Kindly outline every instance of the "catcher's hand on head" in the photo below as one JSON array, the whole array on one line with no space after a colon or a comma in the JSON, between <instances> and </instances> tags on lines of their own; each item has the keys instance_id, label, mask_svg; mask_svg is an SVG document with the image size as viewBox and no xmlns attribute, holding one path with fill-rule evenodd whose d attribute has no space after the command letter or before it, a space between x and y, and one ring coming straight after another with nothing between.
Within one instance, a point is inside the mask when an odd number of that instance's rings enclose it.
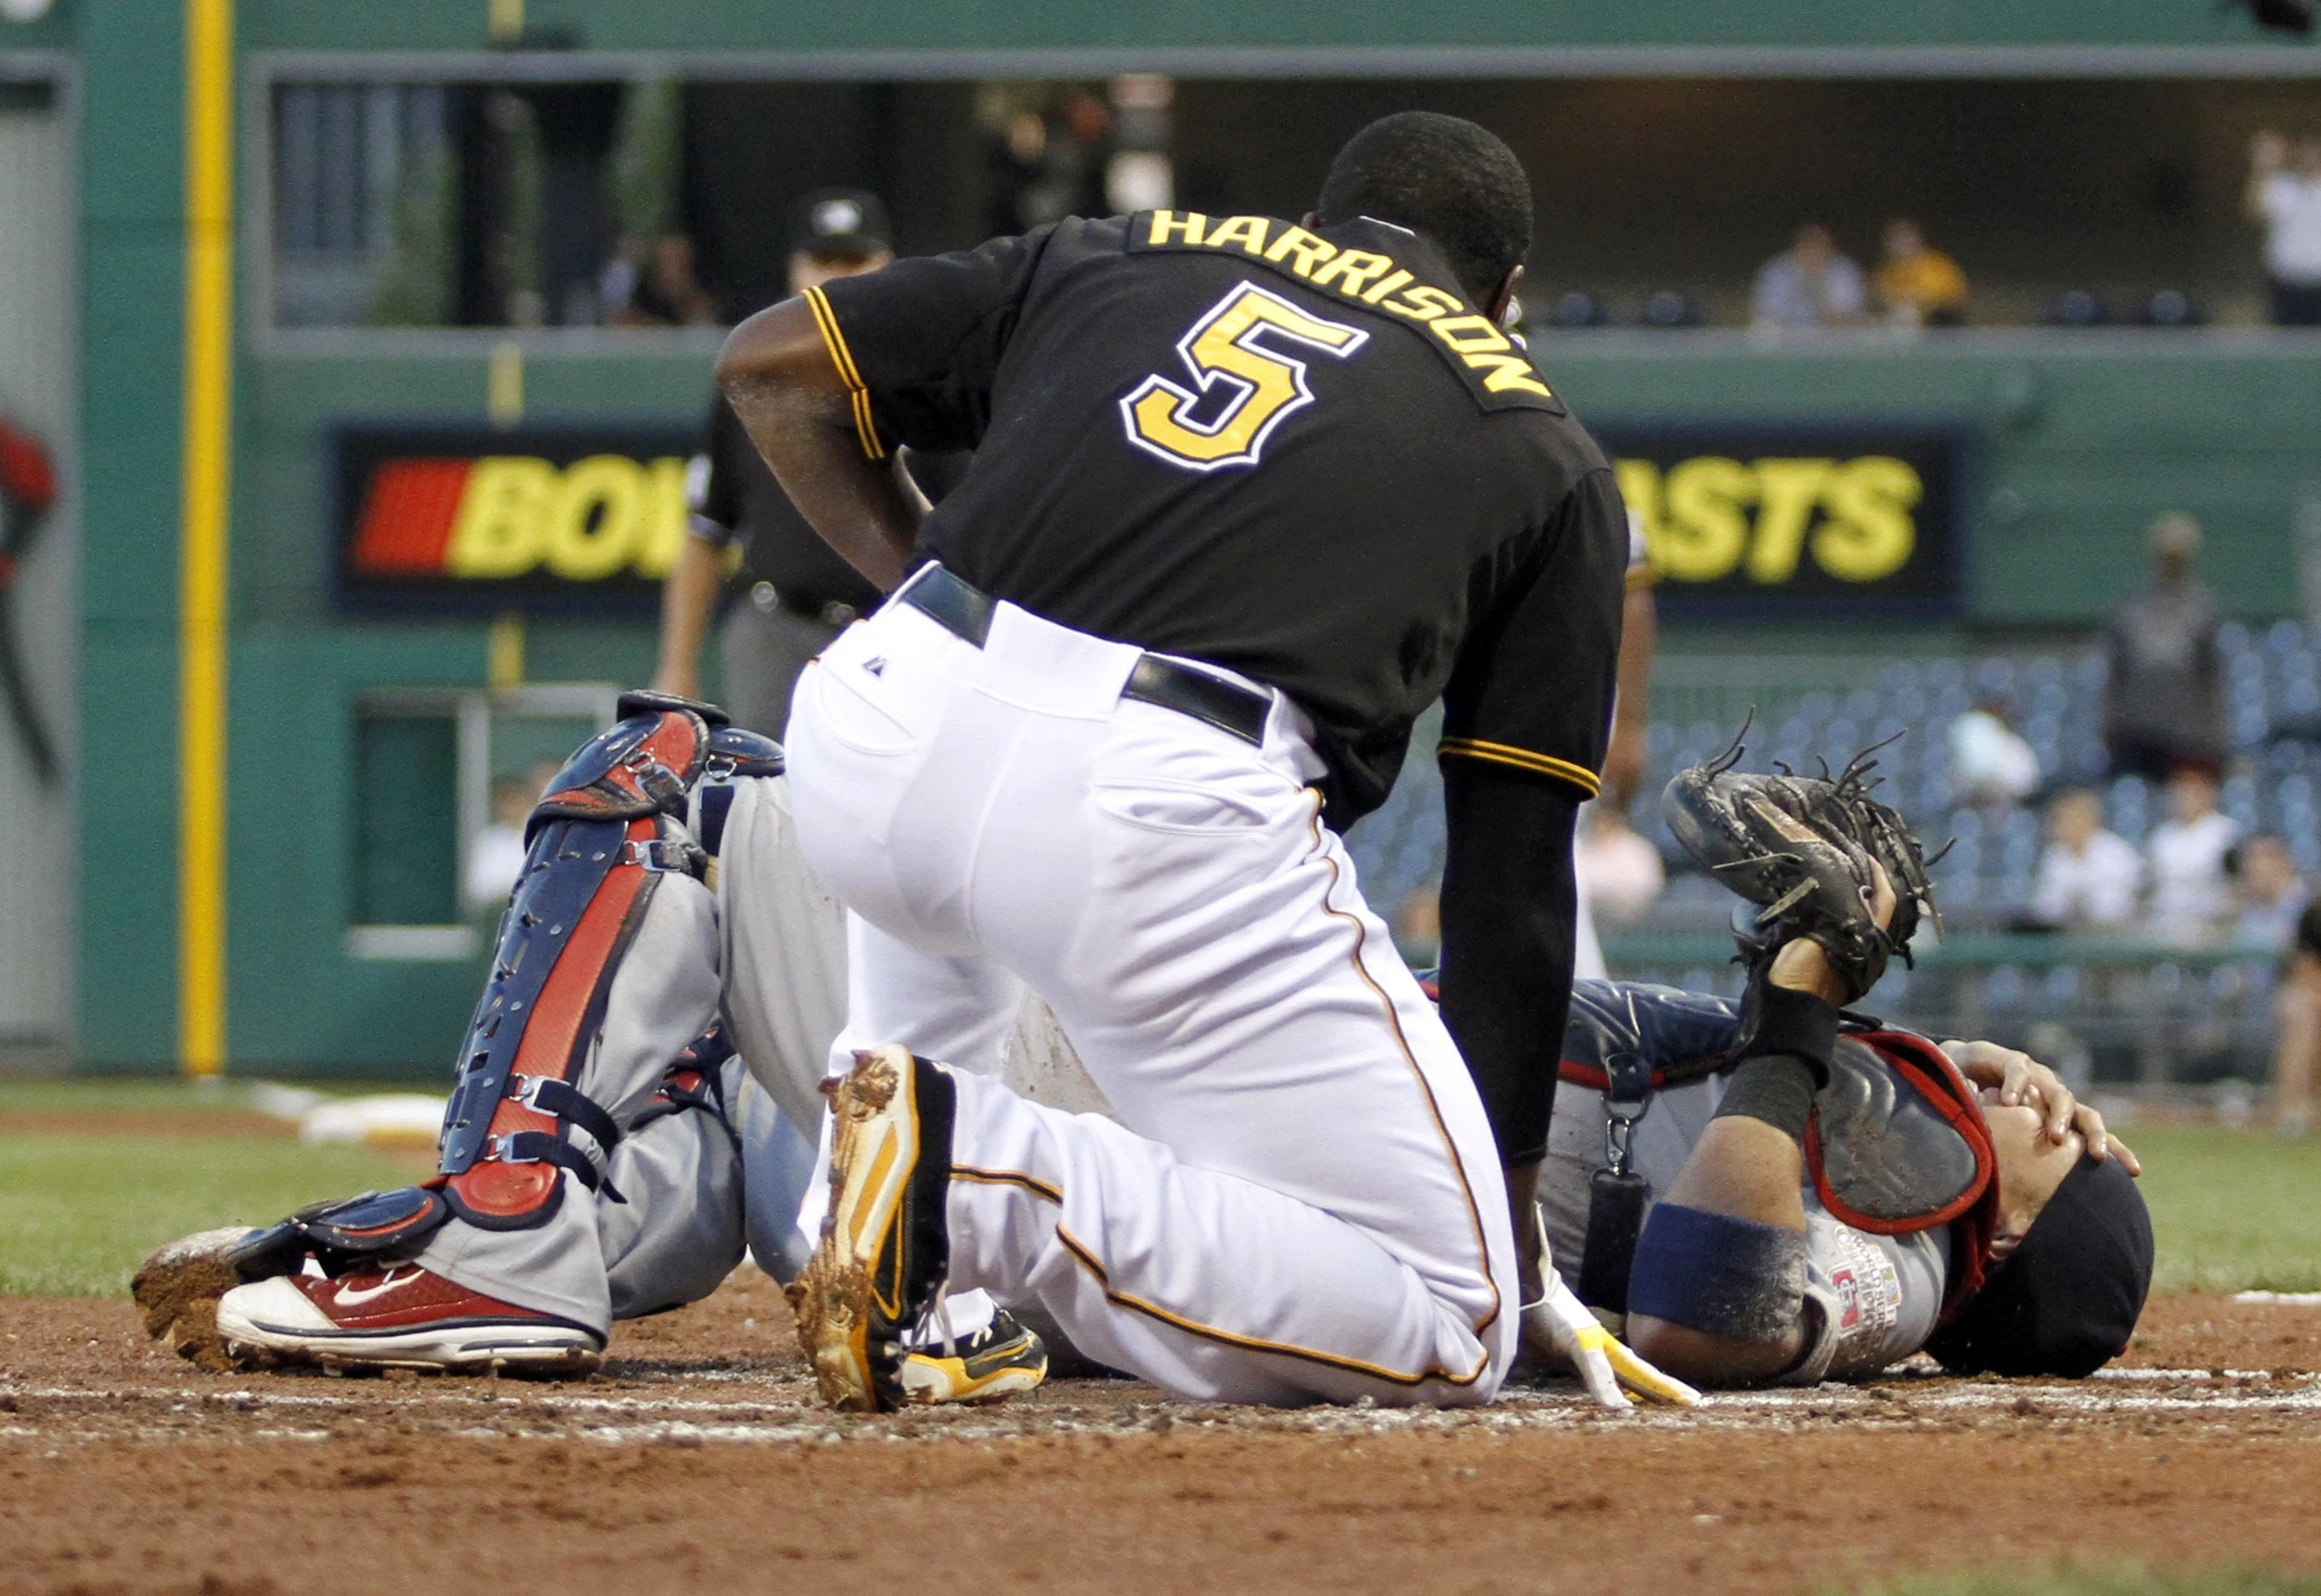
<instances>
[{"instance_id":1,"label":"catcher's hand on head","mask_svg":"<svg viewBox=\"0 0 2321 1596\"><path fill-rule=\"evenodd\" d=\"M1759 977L1785 947L1804 938L1819 946L1831 979L1814 984L1835 1003L1852 1002L1873 987L1896 952L1909 962L1909 946L1923 915L1939 926L1923 850L1900 813L1870 798L1872 762L1860 757L1836 778L1742 772L1731 768L1743 750L1738 741L1728 754L1711 764L1679 772L1664 791L1663 811L1675 836L1721 882L1757 908L1737 912L1734 925L1745 963Z\"/></svg>"}]
</instances>

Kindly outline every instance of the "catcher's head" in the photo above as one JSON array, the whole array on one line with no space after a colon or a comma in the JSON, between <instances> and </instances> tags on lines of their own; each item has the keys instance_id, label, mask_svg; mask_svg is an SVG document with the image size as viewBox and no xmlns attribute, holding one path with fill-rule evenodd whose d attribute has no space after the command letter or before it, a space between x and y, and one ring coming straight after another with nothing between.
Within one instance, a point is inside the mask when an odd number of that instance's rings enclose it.
<instances>
[{"instance_id":1,"label":"catcher's head","mask_svg":"<svg viewBox=\"0 0 2321 1596\"><path fill-rule=\"evenodd\" d=\"M1985 1109L1999 1161L2002 1215L1995 1262L1981 1291L1926 1346L1952 1372L2085 1377L2125 1349L2148 1291L2154 1254L2149 1215L2134 1181L2119 1159L2094 1160L2075 1134L2058 1147L2042 1138L2035 1109Z\"/></svg>"}]
</instances>

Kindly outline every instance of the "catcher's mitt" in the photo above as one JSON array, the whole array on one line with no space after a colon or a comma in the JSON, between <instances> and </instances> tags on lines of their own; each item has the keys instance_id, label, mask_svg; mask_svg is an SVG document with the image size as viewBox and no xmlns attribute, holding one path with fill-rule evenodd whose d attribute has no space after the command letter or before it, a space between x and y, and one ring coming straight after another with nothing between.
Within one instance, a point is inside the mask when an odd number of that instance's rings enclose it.
<instances>
[{"instance_id":1,"label":"catcher's mitt","mask_svg":"<svg viewBox=\"0 0 2321 1596\"><path fill-rule=\"evenodd\" d=\"M1783 945L1802 935L1822 945L1835 972L1856 998L1874 985L1896 952L1910 962L1909 944L1924 916L1941 929L1922 848L1898 812L1870 798L1873 747L1835 776L1803 777L1782 767L1777 774L1745 773L1733 769L1744 749L1740 741L1712 764L1680 772L1663 794L1663 811L1678 840L1722 883L1757 908L1735 913L1735 928L1744 963L1758 972ZM1898 900L1889 923L1881 927L1874 916L1874 862L1885 871Z\"/></svg>"}]
</instances>

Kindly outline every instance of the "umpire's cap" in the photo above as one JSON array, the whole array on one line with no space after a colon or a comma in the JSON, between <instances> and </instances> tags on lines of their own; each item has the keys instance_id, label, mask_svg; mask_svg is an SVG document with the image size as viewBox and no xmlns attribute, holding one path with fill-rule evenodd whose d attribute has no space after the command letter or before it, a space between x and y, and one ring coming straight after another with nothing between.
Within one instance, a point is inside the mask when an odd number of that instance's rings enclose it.
<instances>
[{"instance_id":1,"label":"umpire's cap","mask_svg":"<svg viewBox=\"0 0 2321 1596\"><path fill-rule=\"evenodd\" d=\"M876 195L858 188L834 188L810 192L797 202L792 216L791 243L792 252L811 254L875 254L891 249L890 226L886 207Z\"/></svg>"},{"instance_id":2,"label":"umpire's cap","mask_svg":"<svg viewBox=\"0 0 2321 1596\"><path fill-rule=\"evenodd\" d=\"M2084 1377L2124 1351L2148 1291L2155 1249L2147 1210L2133 1179L2116 1158L2103 1161L2082 1157L2045 1205L2014 1253L1993 1269L1982 1290L1926 1346L1951 1372Z\"/></svg>"}]
</instances>

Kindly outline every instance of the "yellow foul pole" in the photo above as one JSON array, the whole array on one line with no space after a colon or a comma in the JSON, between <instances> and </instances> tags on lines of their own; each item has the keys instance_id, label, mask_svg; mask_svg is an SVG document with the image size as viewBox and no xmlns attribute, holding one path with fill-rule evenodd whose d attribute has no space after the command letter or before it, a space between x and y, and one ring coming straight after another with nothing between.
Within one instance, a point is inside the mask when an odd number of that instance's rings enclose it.
<instances>
[{"instance_id":1,"label":"yellow foul pole","mask_svg":"<svg viewBox=\"0 0 2321 1596\"><path fill-rule=\"evenodd\" d=\"M178 1049L181 1070L190 1077L220 1074L227 1057L226 877L228 509L231 471L232 293L232 0L185 0L186 213L180 546Z\"/></svg>"}]
</instances>

